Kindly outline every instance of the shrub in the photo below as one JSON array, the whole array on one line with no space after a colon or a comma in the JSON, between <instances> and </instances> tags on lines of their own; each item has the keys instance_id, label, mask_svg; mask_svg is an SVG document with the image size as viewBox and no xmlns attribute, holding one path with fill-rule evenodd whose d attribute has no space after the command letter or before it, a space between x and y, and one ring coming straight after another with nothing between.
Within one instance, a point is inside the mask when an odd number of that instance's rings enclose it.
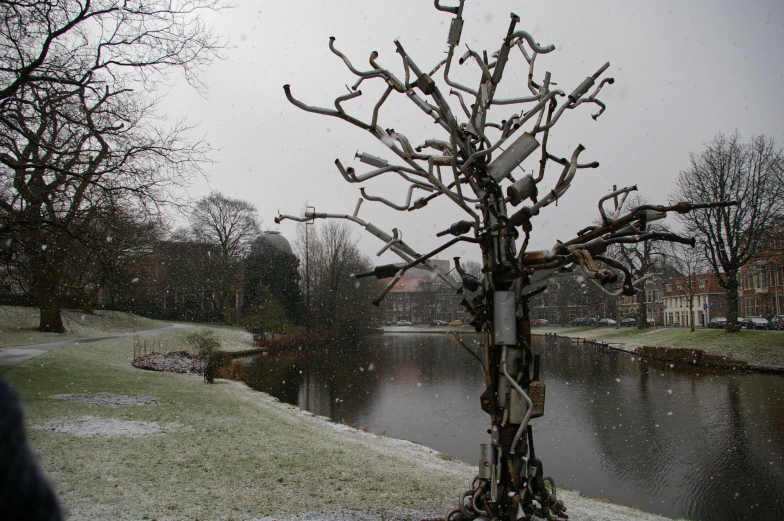
<instances>
[{"instance_id":1,"label":"shrub","mask_svg":"<svg viewBox=\"0 0 784 521\"><path fill-rule=\"evenodd\" d=\"M204 381L211 384L214 382L215 374L223 355L220 341L214 335L212 331L201 329L187 335L187 341L193 346L196 356L202 363L204 377Z\"/></svg>"}]
</instances>

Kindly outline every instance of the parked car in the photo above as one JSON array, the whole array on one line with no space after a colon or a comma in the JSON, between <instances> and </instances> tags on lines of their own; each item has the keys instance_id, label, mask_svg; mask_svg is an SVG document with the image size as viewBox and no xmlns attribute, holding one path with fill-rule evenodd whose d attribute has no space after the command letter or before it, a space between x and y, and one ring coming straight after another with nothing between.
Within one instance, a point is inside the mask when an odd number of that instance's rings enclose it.
<instances>
[{"instance_id":1,"label":"parked car","mask_svg":"<svg viewBox=\"0 0 784 521\"><path fill-rule=\"evenodd\" d=\"M547 326L549 325L549 321L545 319L538 319L538 320L542 326Z\"/></svg>"},{"instance_id":2,"label":"parked car","mask_svg":"<svg viewBox=\"0 0 784 521\"><path fill-rule=\"evenodd\" d=\"M726 327L727 321L726 317L715 317L708 322L707 327L714 329L723 329Z\"/></svg>"},{"instance_id":3,"label":"parked car","mask_svg":"<svg viewBox=\"0 0 784 521\"><path fill-rule=\"evenodd\" d=\"M742 329L757 330L764 329L768 329L769 322L765 318L761 317L752 316L750 317L746 317L741 321L739 321L739 325Z\"/></svg>"},{"instance_id":4,"label":"parked car","mask_svg":"<svg viewBox=\"0 0 784 521\"><path fill-rule=\"evenodd\" d=\"M536 319L530 319L529 322L531 327L537 327L542 326L542 324L540 320Z\"/></svg>"},{"instance_id":5,"label":"parked car","mask_svg":"<svg viewBox=\"0 0 784 521\"><path fill-rule=\"evenodd\" d=\"M636 318L632 317L628 317L621 320L620 325L623 327L635 327L638 325L638 321Z\"/></svg>"},{"instance_id":6,"label":"parked car","mask_svg":"<svg viewBox=\"0 0 784 521\"><path fill-rule=\"evenodd\" d=\"M409 321L405 320L400 320L396 322L396 325L401 326L410 326L413 324Z\"/></svg>"},{"instance_id":7,"label":"parked car","mask_svg":"<svg viewBox=\"0 0 784 521\"><path fill-rule=\"evenodd\" d=\"M596 325L596 319L588 317L582 318L575 318L570 322L570 326L575 327L592 327Z\"/></svg>"},{"instance_id":8,"label":"parked car","mask_svg":"<svg viewBox=\"0 0 784 521\"><path fill-rule=\"evenodd\" d=\"M455 320L448 323L449 326L462 326L463 324L461 320Z\"/></svg>"},{"instance_id":9,"label":"parked car","mask_svg":"<svg viewBox=\"0 0 784 521\"><path fill-rule=\"evenodd\" d=\"M617 326L617 322L613 319L607 318L603 318L599 320L598 325L604 327L613 327Z\"/></svg>"},{"instance_id":10,"label":"parked car","mask_svg":"<svg viewBox=\"0 0 784 521\"><path fill-rule=\"evenodd\" d=\"M769 323L768 328L772 330L784 330L784 315L777 315L772 317Z\"/></svg>"},{"instance_id":11,"label":"parked car","mask_svg":"<svg viewBox=\"0 0 784 521\"><path fill-rule=\"evenodd\" d=\"M431 320L431 325L436 326L444 326L448 325L448 322L441 320L436 319L432 321Z\"/></svg>"}]
</instances>

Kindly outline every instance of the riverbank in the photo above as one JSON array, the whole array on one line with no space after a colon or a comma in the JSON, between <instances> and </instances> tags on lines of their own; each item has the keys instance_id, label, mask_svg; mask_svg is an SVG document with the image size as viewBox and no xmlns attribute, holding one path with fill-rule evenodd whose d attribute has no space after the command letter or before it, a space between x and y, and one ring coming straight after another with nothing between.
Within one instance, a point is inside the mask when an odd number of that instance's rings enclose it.
<instances>
[{"instance_id":1,"label":"riverbank","mask_svg":"<svg viewBox=\"0 0 784 521\"><path fill-rule=\"evenodd\" d=\"M452 332L456 332L460 334L469 333L476 333L475 329L471 326L465 324L461 326L438 326L424 325L402 326L385 326L379 329L385 333L408 333L412 334L435 333L447 334Z\"/></svg>"},{"instance_id":2,"label":"riverbank","mask_svg":"<svg viewBox=\"0 0 784 521\"><path fill-rule=\"evenodd\" d=\"M606 345L610 348L624 351L641 356L660 359L681 364L741 369L779 374L784 374L784 332L774 331L742 331L728 335L724 330L698 329L692 332L687 328L663 328L639 330L635 328L593 328L539 327L532 330L534 335L555 335L579 341L588 341Z\"/></svg>"},{"instance_id":3,"label":"riverbank","mask_svg":"<svg viewBox=\"0 0 784 521\"><path fill-rule=\"evenodd\" d=\"M117 339L66 347L22 364L5 375L23 399L29 436L34 449L72 519L227 519L278 518L309 512L304 519L334 519L420 519L450 510L476 470L473 465L459 462L420 445L350 428L304 412L233 381L219 380L211 387L196 376L141 371L130 367L133 339ZM661 517L563 492L572 519L632 520L661 521ZM186 330L162 333L161 340L174 350L185 347ZM131 405L101 405L72 395L96 395L104 392L122 398L98 401ZM213 330L228 349L237 332L220 328ZM98 424L97 435L79 436L71 433L87 433ZM117 436L121 431L135 436ZM135 402L127 397L143 397Z\"/></svg>"}]
</instances>

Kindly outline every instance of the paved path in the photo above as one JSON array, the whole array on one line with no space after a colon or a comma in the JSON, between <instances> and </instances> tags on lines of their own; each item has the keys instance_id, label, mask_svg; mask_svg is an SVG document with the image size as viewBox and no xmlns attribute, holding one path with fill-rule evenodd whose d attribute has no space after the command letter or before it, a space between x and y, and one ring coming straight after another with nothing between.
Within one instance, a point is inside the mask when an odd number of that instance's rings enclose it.
<instances>
[{"instance_id":1,"label":"paved path","mask_svg":"<svg viewBox=\"0 0 784 521\"><path fill-rule=\"evenodd\" d=\"M170 331L190 328L192 326L181 324L173 323L172 326L156 329L98 337L88 338L79 338L75 339L43 344L37 344L4 348L0 349L0 374L1 374L17 366L23 362L45 353L68 345L89 343L104 340L136 336L143 337L151 336Z\"/></svg>"}]
</instances>

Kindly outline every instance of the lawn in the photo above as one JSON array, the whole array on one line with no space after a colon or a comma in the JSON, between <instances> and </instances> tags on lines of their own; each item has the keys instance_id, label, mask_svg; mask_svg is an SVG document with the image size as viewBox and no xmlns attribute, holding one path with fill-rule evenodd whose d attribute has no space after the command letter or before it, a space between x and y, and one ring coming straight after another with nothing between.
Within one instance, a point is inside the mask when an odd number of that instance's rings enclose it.
<instances>
[{"instance_id":1,"label":"lawn","mask_svg":"<svg viewBox=\"0 0 784 521\"><path fill-rule=\"evenodd\" d=\"M63 310L63 321L67 330L66 334L52 333L46 333L38 331L39 315L38 309L29 307L15 306L0 306L0 348L61 341L64 340L102 336L114 333L126 333L160 328L171 326L170 322L154 320L129 313L104 310L97 310L93 315L74 310Z\"/></svg>"},{"instance_id":2,"label":"lawn","mask_svg":"<svg viewBox=\"0 0 784 521\"><path fill-rule=\"evenodd\" d=\"M657 346L683 348L696 348L710 354L729 357L764 366L784 367L784 331L742 331L728 335L724 330L704 329L699 328L692 332L687 328L663 328L640 330L633 328L568 328L548 327L534 329L533 334L555 333L559 335L590 339L604 342L626 344L632 346Z\"/></svg>"},{"instance_id":3,"label":"lawn","mask_svg":"<svg viewBox=\"0 0 784 521\"><path fill-rule=\"evenodd\" d=\"M308 510L359 509L406 507L449 509L475 472L474 466L442 459L434 451L410 443L352 430L325 421L234 382L219 380L210 387L200 377L143 371L129 367L133 341L129 338L69 346L31 360L6 374L23 399L31 442L72 519L240 519ZM89 417L159 423L163 434L141 437L78 437L41 428L48 421ZM56 394L100 392L151 396L158 399L158 405L123 407L90 406L51 398ZM186 330L163 334L170 346L185 346ZM218 329L216 335L228 342L233 332Z\"/></svg>"},{"instance_id":4,"label":"lawn","mask_svg":"<svg viewBox=\"0 0 784 521\"><path fill-rule=\"evenodd\" d=\"M307 511L330 512L342 509L361 511L414 508L416 520L451 509L476 472L476 466L457 461L417 444L370 433L333 423L226 379L209 386L198 376L143 371L131 367L134 339L130 337L67 346L24 362L4 375L21 396L31 445L72 521L142 519L172 520L273 518ZM88 419L155 423L160 428L156 434L134 437L99 436L81 437L46 429L46 423ZM613 521L666 521L660 517L625 507L585 498L572 491L558 490L573 518ZM158 401L152 405L109 407L56 399L57 395L99 393L151 397ZM210 328L226 350L245 349L250 336L236 327ZM154 337L168 350L190 349L186 336L195 329L167 331ZM357 519L378 519L380 514L357 514ZM149 327L159 325L153 321L128 317ZM18 316L31 320L29 311L20 310ZM85 330L90 326L86 318L79 322ZM116 332L120 325L108 321ZM97 331L97 336L105 336L108 331Z\"/></svg>"}]
</instances>

